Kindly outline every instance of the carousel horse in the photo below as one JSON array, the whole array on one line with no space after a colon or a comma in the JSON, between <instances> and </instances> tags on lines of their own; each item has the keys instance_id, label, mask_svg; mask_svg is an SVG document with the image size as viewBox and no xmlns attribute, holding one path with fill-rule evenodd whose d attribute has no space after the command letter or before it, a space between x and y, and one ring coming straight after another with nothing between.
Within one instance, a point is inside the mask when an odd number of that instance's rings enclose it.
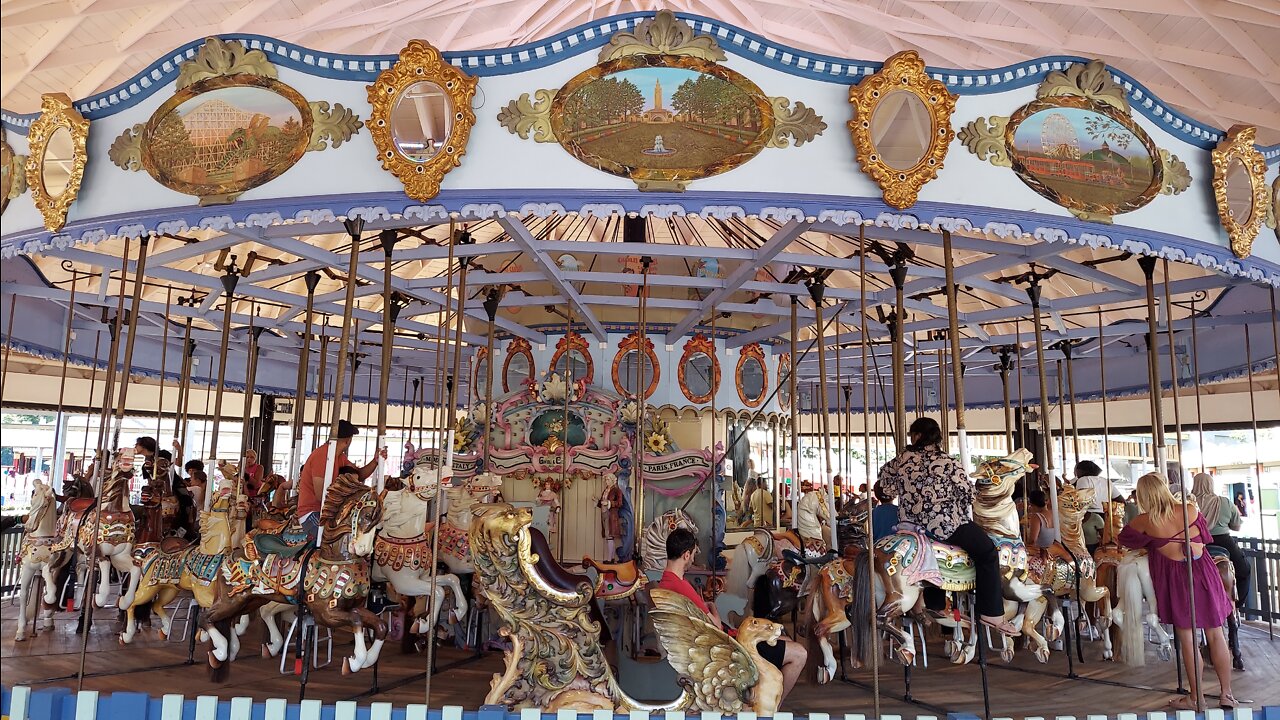
<instances>
[{"instance_id":1,"label":"carousel horse","mask_svg":"<svg viewBox=\"0 0 1280 720\"><path fill-rule=\"evenodd\" d=\"M98 579L99 583L94 602L99 607L105 606L110 588L109 570L113 568L128 580L117 604L122 610L131 605L139 571L131 559L135 532L135 517L129 504L128 482L133 475L132 457L118 451L109 476L104 482L101 494L101 506L89 496L68 500L64 513L59 519L58 538L50 550L62 552L74 547L87 558L96 556L99 567Z\"/></svg>"},{"instance_id":2,"label":"carousel horse","mask_svg":"<svg viewBox=\"0 0 1280 720\"><path fill-rule=\"evenodd\" d=\"M272 473L265 478L259 488L258 494L250 500L249 509L249 518L250 526L256 526L259 519L270 519L276 517L280 509L273 501L272 494L282 487L286 482L285 476L277 473Z\"/></svg>"},{"instance_id":3,"label":"carousel horse","mask_svg":"<svg viewBox=\"0 0 1280 720\"><path fill-rule=\"evenodd\" d=\"M445 516L436 529L439 536L439 553L435 560L448 567L449 573L455 575L468 575L473 573L468 535L473 506L487 502L500 490L500 482L496 476L481 474L473 477L462 485L444 484ZM413 474L415 487L427 487L429 479L441 484L438 472L431 463L423 463L425 455L419 458Z\"/></svg>"},{"instance_id":4,"label":"carousel horse","mask_svg":"<svg viewBox=\"0 0 1280 720\"><path fill-rule=\"evenodd\" d=\"M666 550L666 540L670 533L679 528L687 529L697 535L698 528L692 517L682 510L677 508L665 512L657 517L646 527L641 539L641 555L643 570L647 572L662 572L667 559Z\"/></svg>"},{"instance_id":5,"label":"carousel horse","mask_svg":"<svg viewBox=\"0 0 1280 720\"><path fill-rule=\"evenodd\" d=\"M677 697L668 703L646 704L629 697L618 684L600 643L600 625L592 616L593 589L588 577L571 573L555 561L544 536L532 527L532 511L503 504L477 506L470 533L478 590L502 620L501 634L510 639L511 649L505 652L504 672L495 674L484 704L505 706L509 709L637 711L645 712L691 710L733 713L752 710L761 715L774 715L781 696L781 676L755 653L755 642L775 642L782 630L778 625L754 618L743 625L737 641L710 624L705 615L685 600L659 590L651 590L655 620L663 646L679 676Z\"/></svg>"},{"instance_id":6,"label":"carousel horse","mask_svg":"<svg viewBox=\"0 0 1280 720\"><path fill-rule=\"evenodd\" d=\"M1233 669L1238 670L1245 670L1239 640L1239 611L1238 607L1239 599L1235 568L1226 549L1216 545L1207 545L1206 549L1212 557L1227 595L1231 602L1232 612L1227 616L1224 626L1233 661Z\"/></svg>"},{"instance_id":7,"label":"carousel horse","mask_svg":"<svg viewBox=\"0 0 1280 720\"><path fill-rule=\"evenodd\" d=\"M1107 588L1096 583L1096 566L1084 543L1082 520L1093 500L1094 492L1091 488L1079 489L1066 484L1058 493L1058 515L1060 538L1043 556L1033 556L1030 560L1029 576L1031 581L1044 586L1054 614L1051 626L1057 626L1059 610L1057 598L1075 595L1082 608L1085 603L1096 603L1099 614L1097 623L1101 632L1104 659L1111 659L1113 653L1109 630L1112 616L1111 604ZM1028 608L1023 627L1038 625L1045 610L1033 605ZM1087 622L1082 610L1081 621Z\"/></svg>"},{"instance_id":8,"label":"carousel horse","mask_svg":"<svg viewBox=\"0 0 1280 720\"><path fill-rule=\"evenodd\" d=\"M339 475L329 486L320 515L322 541L318 548L309 543L291 544L287 538L261 533L223 564L212 585L213 599L209 611L202 617L202 628L213 642L208 661L215 670L215 680L224 679L232 641L228 638L233 620L270 602L305 604L319 625L351 631L355 639L353 654L344 661L343 672L355 672L376 662L387 633L387 625L375 614L364 607L370 581L368 560L383 513L381 495L364 484L356 474ZM364 629L373 629L373 645L367 644Z\"/></svg>"},{"instance_id":9,"label":"carousel horse","mask_svg":"<svg viewBox=\"0 0 1280 720\"><path fill-rule=\"evenodd\" d=\"M163 609L182 590L190 591L201 608L210 608L214 601L214 581L234 548L238 548L243 537L243 512L236 507L230 491L224 489L213 502L209 511L200 513L201 537L199 545L176 538L166 538L159 541L140 544L132 553L134 563L140 570L140 577L132 602L127 608L126 626L120 637L122 644L132 643L136 633L135 608L148 605L161 617L161 636L167 638L171 630L172 617ZM238 642L233 634L229 656L233 660L238 650Z\"/></svg>"},{"instance_id":10,"label":"carousel horse","mask_svg":"<svg viewBox=\"0 0 1280 720\"><path fill-rule=\"evenodd\" d=\"M725 582L726 593L750 600L757 581L761 577L773 566L782 560L784 550L800 551L804 543L793 529L776 532L761 528L757 528L734 549Z\"/></svg>"},{"instance_id":11,"label":"carousel horse","mask_svg":"<svg viewBox=\"0 0 1280 720\"><path fill-rule=\"evenodd\" d=\"M37 478L34 483L30 509L24 523L25 529L18 555L18 564L20 568L18 596L16 641L25 641L28 622L32 625L33 632L53 627L52 610L58 600L57 573L68 559L66 551L56 551L52 549L57 540L56 525L57 516L55 494L52 488ZM35 579L39 576L43 582L43 593L34 597ZM28 602L32 602L34 607L28 607Z\"/></svg>"},{"instance_id":12,"label":"carousel horse","mask_svg":"<svg viewBox=\"0 0 1280 720\"><path fill-rule=\"evenodd\" d=\"M430 504L438 497L439 483L429 481L424 485L418 485L416 472L402 490L388 490L383 500L383 525L374 543L372 576L375 581L387 581L400 596L425 599L429 608L412 613L417 620L416 633L427 634L436 626L439 610L443 606L447 590L452 594L455 620L461 621L467 613L467 602L458 577L449 573L436 573L433 587L432 523L428 520Z\"/></svg>"},{"instance_id":13,"label":"carousel horse","mask_svg":"<svg viewBox=\"0 0 1280 720\"><path fill-rule=\"evenodd\" d=\"M1113 541L1124 527L1124 503L1115 501L1106 503L1106 522L1110 532L1104 536L1112 539L1099 545L1093 556L1097 570L1096 585L1107 588L1110 598L1111 606L1111 625L1117 630L1120 643L1120 660L1128 666L1145 666L1144 620L1151 633L1155 635L1161 659L1167 661L1172 655L1171 638L1159 621L1156 611L1156 600L1148 563L1146 550L1126 549ZM1142 612L1144 599L1147 604L1147 613Z\"/></svg>"}]
</instances>

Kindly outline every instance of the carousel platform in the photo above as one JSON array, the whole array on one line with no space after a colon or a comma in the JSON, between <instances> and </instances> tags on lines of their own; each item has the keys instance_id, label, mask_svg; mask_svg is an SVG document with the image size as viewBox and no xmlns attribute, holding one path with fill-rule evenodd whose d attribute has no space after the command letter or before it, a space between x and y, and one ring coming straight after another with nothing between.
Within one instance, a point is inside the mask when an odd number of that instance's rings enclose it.
<instances>
[{"instance_id":1,"label":"carousel platform","mask_svg":"<svg viewBox=\"0 0 1280 720\"><path fill-rule=\"evenodd\" d=\"M228 703L234 698L246 698L257 704L276 699L295 705L299 702L299 678L279 673L279 659L260 657L256 650L262 630L256 623L242 639L242 650L226 683L210 682L200 647L194 664L188 664L187 643L162 641L156 632L142 632L131 647L118 644L113 612L102 609L90 634L83 689L98 692L98 703L109 710L111 693L144 693L155 698L155 710L140 717L160 718L161 696L177 693L192 701L205 695ZM1148 653L1148 665L1138 668L1102 661L1098 644L1085 642L1085 662L1073 665L1078 678L1069 679L1066 657L1058 651L1042 666L1027 652L1020 653L1009 666L995 659L988 666L993 718L1117 716L1158 712L1172 698L1177 682L1173 663L1160 661L1154 650ZM981 673L978 665L952 666L941 653L940 642L929 641L929 668L918 666L911 672L910 689L915 702L904 702L906 684L901 666L884 667L880 675L881 713L905 717L982 717ZM363 709L374 703L389 703L399 711L424 701L425 654L403 654L398 646L390 644L379 662L376 690L372 672L343 677L336 664L311 672L305 698L328 705L353 700ZM54 630L15 644L12 617L5 613L0 675L7 690L22 685L36 691L61 687L74 694L81 639L69 615L60 612ZM438 650L438 672L432 680L431 706L479 710L493 674L503 669L500 652L475 653L443 646ZM1269 640L1265 626L1245 625L1240 633L1247 670L1233 674L1236 697L1250 700L1254 718L1280 719L1280 644ZM849 670L848 681L818 685L809 669L782 709L795 714L871 714L871 672ZM63 713L38 720L70 720ZM243 718L266 718L261 709ZM225 708L216 718L232 717ZM75 708L71 699L56 702ZM1212 693L1216 680L1206 684Z\"/></svg>"}]
</instances>

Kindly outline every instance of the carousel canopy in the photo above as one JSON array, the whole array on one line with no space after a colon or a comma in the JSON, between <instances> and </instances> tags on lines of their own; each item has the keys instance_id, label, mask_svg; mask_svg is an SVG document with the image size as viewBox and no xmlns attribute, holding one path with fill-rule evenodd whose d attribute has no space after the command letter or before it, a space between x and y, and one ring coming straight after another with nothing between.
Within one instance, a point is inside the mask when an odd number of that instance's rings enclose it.
<instances>
[{"instance_id":1,"label":"carousel canopy","mask_svg":"<svg viewBox=\"0 0 1280 720\"><path fill-rule=\"evenodd\" d=\"M913 48L933 67L997 68L1044 56L1067 54L1100 58L1139 77L1165 101L1192 116L1226 127L1239 123L1258 125L1261 144L1280 143L1280 46L1275 29L1280 23L1280 5L1254 0L1110 0L1082 3L1053 0L969 0L962 2L904 0L789 2L770 0L686 0L670 3L624 0L446 0L329 0L322 2L188 0L11 0L4 5L2 99L8 111L29 112L39 109L41 93L56 87L79 99L115 86L151 64L157 57L197 37L252 32L327 52L366 55L391 54L414 38L422 38L443 49L462 50L516 46L559 34L583 23L624 12L670 9L719 19L756 34L828 56L878 58Z\"/></svg>"}]
</instances>

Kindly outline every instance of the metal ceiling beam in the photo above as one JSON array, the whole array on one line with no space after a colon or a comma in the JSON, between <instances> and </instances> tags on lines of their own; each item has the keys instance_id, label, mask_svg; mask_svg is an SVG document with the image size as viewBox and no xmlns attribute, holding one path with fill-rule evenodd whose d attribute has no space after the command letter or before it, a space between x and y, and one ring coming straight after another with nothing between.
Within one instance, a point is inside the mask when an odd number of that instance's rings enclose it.
<instances>
[{"instance_id":1,"label":"metal ceiling beam","mask_svg":"<svg viewBox=\"0 0 1280 720\"><path fill-rule=\"evenodd\" d=\"M600 341L607 340L607 333L588 304L583 301L579 293L565 277L558 266L549 258L540 246L540 242L533 236L521 220L509 214L498 219L499 224L515 242L522 246L529 257L540 269L548 281L555 285L573 306L582 319Z\"/></svg>"},{"instance_id":2,"label":"metal ceiling beam","mask_svg":"<svg viewBox=\"0 0 1280 720\"><path fill-rule=\"evenodd\" d=\"M811 228L811 223L795 220L791 220L781 227L762 245L754 251L751 260L742 262L726 280L724 286L716 289L705 298L694 311L690 312L673 327L666 337L668 343L675 342L704 317L711 309L737 291L743 284L752 279L760 268L768 264L806 230Z\"/></svg>"}]
</instances>

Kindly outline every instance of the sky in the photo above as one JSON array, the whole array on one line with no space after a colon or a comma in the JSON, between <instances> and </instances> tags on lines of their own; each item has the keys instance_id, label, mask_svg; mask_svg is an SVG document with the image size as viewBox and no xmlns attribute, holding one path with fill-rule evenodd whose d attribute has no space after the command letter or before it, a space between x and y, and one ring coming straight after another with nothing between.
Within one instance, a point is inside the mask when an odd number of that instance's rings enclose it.
<instances>
[{"instance_id":1,"label":"sky","mask_svg":"<svg viewBox=\"0 0 1280 720\"><path fill-rule=\"evenodd\" d=\"M180 105L180 112L184 116L199 107L204 103L213 100L221 100L242 110L266 115L271 118L272 124L278 126L290 118L299 118L299 111L287 99L268 90L257 88L222 88L197 96Z\"/></svg>"},{"instance_id":2,"label":"sky","mask_svg":"<svg viewBox=\"0 0 1280 720\"><path fill-rule=\"evenodd\" d=\"M643 94L645 101L645 110L653 109L653 93L655 81L660 80L662 84L664 98L663 102L666 109L671 110L671 97L680 84L687 80L695 80L701 73L694 71L677 68L638 68L620 72L612 76L620 80L625 79L630 80Z\"/></svg>"}]
</instances>

